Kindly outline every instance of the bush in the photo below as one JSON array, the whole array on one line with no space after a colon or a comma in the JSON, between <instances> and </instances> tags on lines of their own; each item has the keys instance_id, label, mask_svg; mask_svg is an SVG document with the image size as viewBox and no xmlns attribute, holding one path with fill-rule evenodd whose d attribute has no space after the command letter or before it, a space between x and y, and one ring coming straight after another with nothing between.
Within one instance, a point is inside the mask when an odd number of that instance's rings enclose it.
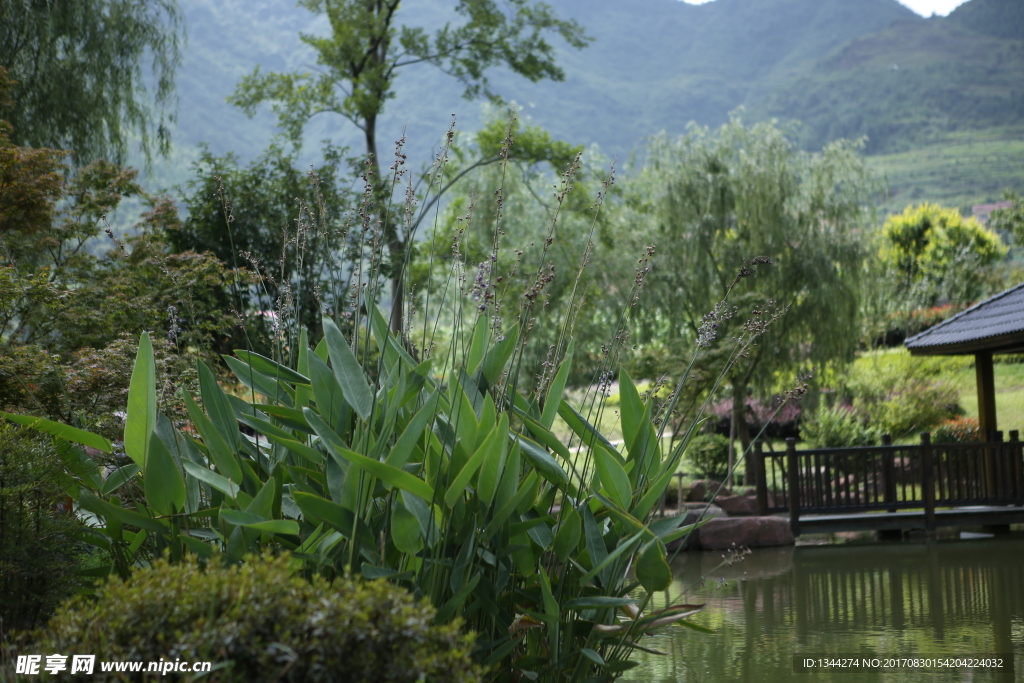
<instances>
[{"instance_id":1,"label":"bush","mask_svg":"<svg viewBox=\"0 0 1024 683\"><path fill-rule=\"evenodd\" d=\"M973 443L982 441L978 420L974 418L959 418L961 419L948 420L936 428L933 435L933 443Z\"/></svg>"},{"instance_id":2,"label":"bush","mask_svg":"<svg viewBox=\"0 0 1024 683\"><path fill-rule=\"evenodd\" d=\"M821 448L837 448L873 445L880 441L880 432L867 424L862 416L850 406L840 405L831 408L822 405L812 419L804 423L801 428L801 437L811 445Z\"/></svg>"},{"instance_id":3,"label":"bush","mask_svg":"<svg viewBox=\"0 0 1024 683\"><path fill-rule=\"evenodd\" d=\"M95 600L79 596L62 607L46 628L34 634L34 652L96 654L96 661L211 661L215 670L201 678L205 681L428 681L443 683L478 681L481 673L470 657L472 636L459 633L460 622L434 626L434 609L425 603L417 603L406 590L383 581L336 580L333 584L321 577L308 581L292 573L292 559L288 556L249 557L241 566L222 567L216 555L204 569L193 556L173 565L162 559L148 569L137 570L129 582L113 579L99 587ZM98 665L92 676L82 676L81 681L99 678Z\"/></svg>"},{"instance_id":4,"label":"bush","mask_svg":"<svg viewBox=\"0 0 1024 683\"><path fill-rule=\"evenodd\" d=\"M694 436L687 447L687 455L697 475L707 478L723 478L728 472L728 459L729 439L717 433L707 433Z\"/></svg>"},{"instance_id":5,"label":"bush","mask_svg":"<svg viewBox=\"0 0 1024 683\"><path fill-rule=\"evenodd\" d=\"M75 568L82 551L74 539L82 525L69 513L70 501L61 490L60 481L64 476L63 463L47 437L0 422L0 596L0 624L5 629L29 629L45 621L61 601L70 595L76 586Z\"/></svg>"}]
</instances>

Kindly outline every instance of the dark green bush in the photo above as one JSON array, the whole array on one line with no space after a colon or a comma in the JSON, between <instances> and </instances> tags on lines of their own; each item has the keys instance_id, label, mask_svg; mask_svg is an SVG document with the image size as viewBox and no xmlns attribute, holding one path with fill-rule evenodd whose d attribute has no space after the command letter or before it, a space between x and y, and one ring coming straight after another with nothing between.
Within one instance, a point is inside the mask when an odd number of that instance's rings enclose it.
<instances>
[{"instance_id":1,"label":"dark green bush","mask_svg":"<svg viewBox=\"0 0 1024 683\"><path fill-rule=\"evenodd\" d=\"M728 473L728 457L729 439L717 433L697 434L690 442L687 448L687 456L697 475L708 478L722 478Z\"/></svg>"},{"instance_id":2,"label":"dark green bush","mask_svg":"<svg viewBox=\"0 0 1024 683\"><path fill-rule=\"evenodd\" d=\"M63 463L48 438L0 420L0 625L4 630L32 628L46 620L61 601L69 596L76 586L75 567L83 551L75 539L82 525L69 511L71 501L62 491Z\"/></svg>"},{"instance_id":3,"label":"dark green bush","mask_svg":"<svg viewBox=\"0 0 1024 683\"><path fill-rule=\"evenodd\" d=\"M337 580L331 583L319 576L310 582L293 573L293 561L286 555L278 557L250 557L241 566L222 567L216 557L204 569L191 557L173 565L160 560L151 568L136 571L128 583L113 579L98 588L95 599L79 597L63 606L45 629L35 633L34 652L96 653L96 661L212 661L214 670L203 681L371 681L460 683L479 680L480 672L469 656L473 637L460 632L459 622L434 626L434 609L425 603L417 603L407 591L383 581ZM95 680L100 675L98 663L95 673L81 680Z\"/></svg>"},{"instance_id":4,"label":"dark green bush","mask_svg":"<svg viewBox=\"0 0 1024 683\"><path fill-rule=\"evenodd\" d=\"M867 423L864 416L850 406L838 405L831 408L822 404L812 418L801 425L800 436L810 445L821 448L837 448L865 446L878 444L881 440L881 433Z\"/></svg>"}]
</instances>

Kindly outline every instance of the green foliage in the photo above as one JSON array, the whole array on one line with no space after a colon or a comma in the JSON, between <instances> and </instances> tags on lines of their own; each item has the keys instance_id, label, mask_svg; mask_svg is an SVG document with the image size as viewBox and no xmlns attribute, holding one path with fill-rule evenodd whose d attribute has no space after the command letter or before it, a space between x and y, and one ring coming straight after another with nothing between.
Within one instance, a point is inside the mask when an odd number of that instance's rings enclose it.
<instances>
[{"instance_id":1,"label":"green foliage","mask_svg":"<svg viewBox=\"0 0 1024 683\"><path fill-rule=\"evenodd\" d=\"M458 621L435 626L435 610L425 603L414 601L408 592L385 581L306 579L293 573L294 562L286 555L279 557L249 557L243 565L226 565L216 557L203 567L193 556L173 565L164 558L132 574L130 581L111 580L98 587L95 598L78 598L63 606L47 627L36 632L29 647L50 652L94 652L99 660L138 661L181 660L189 662L210 661L217 667L212 673L183 680L240 681L374 681L468 683L480 680L480 671L470 658L473 637L460 633Z\"/></svg>"},{"instance_id":2,"label":"green foliage","mask_svg":"<svg viewBox=\"0 0 1024 683\"><path fill-rule=\"evenodd\" d=\"M686 456L697 474L701 477L721 479L728 474L728 461L729 441L726 437L716 433L701 433L692 438L686 452Z\"/></svg>"},{"instance_id":3,"label":"green foliage","mask_svg":"<svg viewBox=\"0 0 1024 683\"><path fill-rule=\"evenodd\" d=\"M872 183L856 144L838 140L817 154L799 153L785 130L768 123L745 126L736 118L715 132L696 127L683 138L656 137L648 145L644 166L625 194L634 210L618 215L617 249L633 240L660 245L655 266L645 286L651 289L651 300L638 309L639 333L633 341L665 344L659 340L682 338L688 345L719 336L726 340L749 328L766 331L755 348L729 372L734 404L741 411L749 391L771 392L782 382L792 387L797 375L811 371L816 376L851 359L857 344L860 271L866 253L862 237ZM745 447L750 443L745 416L738 416L738 436ZM719 367L730 363L730 352L718 357ZM718 374L714 368L704 376L710 385ZM731 291L733 307L719 305Z\"/></svg>"},{"instance_id":4,"label":"green foliage","mask_svg":"<svg viewBox=\"0 0 1024 683\"><path fill-rule=\"evenodd\" d=\"M77 537L84 527L69 509L71 501L63 491L67 476L64 471L64 463L48 437L0 420L0 593L5 597L0 603L0 622L5 630L28 629L45 622L61 600L69 596L80 583L76 572L81 566L83 547Z\"/></svg>"},{"instance_id":5,"label":"green foliage","mask_svg":"<svg viewBox=\"0 0 1024 683\"><path fill-rule=\"evenodd\" d=\"M932 441L936 443L973 443L982 441L978 419L965 417L952 420L948 420L937 426L932 434Z\"/></svg>"},{"instance_id":6,"label":"green foliage","mask_svg":"<svg viewBox=\"0 0 1024 683\"><path fill-rule=\"evenodd\" d=\"M1017 244L1024 244L1024 197L1015 192L1008 191L1004 193L1003 199L1011 203L1009 207L997 209L991 212L988 225L989 229L999 234L1011 234Z\"/></svg>"},{"instance_id":7,"label":"green foliage","mask_svg":"<svg viewBox=\"0 0 1024 683\"><path fill-rule=\"evenodd\" d=\"M800 435L809 445L820 448L838 448L877 445L881 440L882 431L866 420L865 416L850 407L841 404L830 407L822 404L810 420L806 420L800 427Z\"/></svg>"},{"instance_id":8,"label":"green foliage","mask_svg":"<svg viewBox=\"0 0 1024 683\"><path fill-rule=\"evenodd\" d=\"M972 218L963 218L956 209L945 209L936 205L927 203L914 207L908 207L902 214L891 216L884 223L879 251L880 263L889 269L894 279L892 297L897 300L932 307L942 298L956 304L964 304L977 300L985 292L987 268L1006 255L1007 249L997 234L985 228Z\"/></svg>"},{"instance_id":9,"label":"green foliage","mask_svg":"<svg viewBox=\"0 0 1024 683\"><path fill-rule=\"evenodd\" d=\"M842 393L852 399L853 407L863 415L871 429L891 435L894 441L910 436L915 432L926 431L961 412L958 393L952 385L940 377L942 368L951 365L940 360L912 358L906 351L895 353L875 354L864 357L854 364L845 379Z\"/></svg>"},{"instance_id":10,"label":"green foliage","mask_svg":"<svg viewBox=\"0 0 1024 683\"><path fill-rule=\"evenodd\" d=\"M147 158L154 132L161 154L169 150L169 125L174 118L167 110L173 102L174 74L180 59L178 34L180 20L175 0L88 0L68 3L33 0L26 2L5 2L0 5L0 63L15 81L9 102L0 104L0 118L12 123L17 145L40 148L49 147L74 150L76 162L84 164L103 157L124 158L131 138L137 134Z\"/></svg>"},{"instance_id":11,"label":"green foliage","mask_svg":"<svg viewBox=\"0 0 1024 683\"><path fill-rule=\"evenodd\" d=\"M184 199L188 217L165 231L173 252L213 253L226 269L247 269L254 278L254 284L238 284L231 289L230 305L245 316L246 344L240 339L232 339L234 346L222 346L217 350L226 353L241 345L274 356L274 342L286 334L273 321L286 318L318 335L321 307L344 308L349 284L337 260L354 261L359 249L347 210L354 201L341 187L340 153L329 146L324 150L325 164L307 173L296 167L294 157L278 146L272 146L245 168L231 154L220 158L205 150L194 166L195 177L188 183L189 194Z\"/></svg>"}]
</instances>

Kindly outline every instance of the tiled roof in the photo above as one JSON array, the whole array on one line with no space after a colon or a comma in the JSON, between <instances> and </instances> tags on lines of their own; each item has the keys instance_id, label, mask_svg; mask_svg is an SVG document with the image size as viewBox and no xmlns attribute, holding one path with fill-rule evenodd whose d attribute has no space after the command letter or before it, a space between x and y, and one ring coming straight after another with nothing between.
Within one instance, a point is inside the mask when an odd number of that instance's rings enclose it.
<instances>
[{"instance_id":1,"label":"tiled roof","mask_svg":"<svg viewBox=\"0 0 1024 683\"><path fill-rule=\"evenodd\" d=\"M991 341L996 348L1018 340L1006 336L1021 333L1024 338L1024 284L1020 284L974 306L906 340L905 345L912 350L921 350L956 345L963 352L970 352L966 347L979 347L978 350L984 350L985 340ZM933 350L941 353L939 348Z\"/></svg>"}]
</instances>

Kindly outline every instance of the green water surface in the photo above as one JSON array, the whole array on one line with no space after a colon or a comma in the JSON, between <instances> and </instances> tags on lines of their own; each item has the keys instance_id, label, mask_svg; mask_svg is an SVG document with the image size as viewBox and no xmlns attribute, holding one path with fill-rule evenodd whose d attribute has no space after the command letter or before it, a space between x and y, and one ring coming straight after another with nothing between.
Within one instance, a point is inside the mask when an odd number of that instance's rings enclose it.
<instances>
[{"instance_id":1,"label":"green water surface","mask_svg":"<svg viewBox=\"0 0 1024 683\"><path fill-rule=\"evenodd\" d=\"M792 547L757 551L723 567L723 553L685 553L676 561L673 589L656 597L655 604L704 603L707 607L692 620L717 631L710 636L675 626L640 643L665 655L636 654L640 666L628 672L622 680L652 683L667 681L735 681L799 683L881 681L1024 681L1024 535L988 539ZM866 669L858 667L798 673L793 658L863 659L952 658L969 654L1003 656L1003 669L935 668Z\"/></svg>"}]
</instances>

